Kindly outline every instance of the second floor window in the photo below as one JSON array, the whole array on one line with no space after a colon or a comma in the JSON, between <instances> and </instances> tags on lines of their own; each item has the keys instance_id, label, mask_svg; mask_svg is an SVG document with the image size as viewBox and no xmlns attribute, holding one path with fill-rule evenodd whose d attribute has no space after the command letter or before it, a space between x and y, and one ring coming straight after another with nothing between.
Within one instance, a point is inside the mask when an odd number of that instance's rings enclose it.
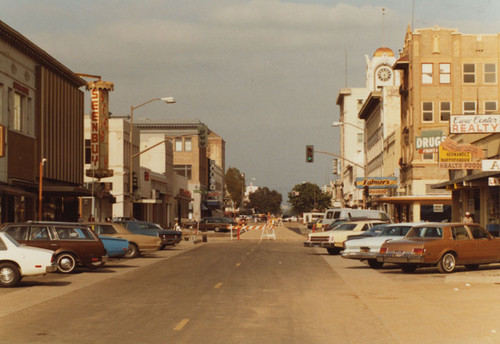
<instances>
[{"instance_id":1,"label":"second floor window","mask_svg":"<svg viewBox=\"0 0 500 344\"><path fill-rule=\"evenodd\" d=\"M191 180L192 176L192 166L190 165L174 165L174 172L175 172L179 175L185 177L189 180Z\"/></svg>"},{"instance_id":2,"label":"second floor window","mask_svg":"<svg viewBox=\"0 0 500 344\"><path fill-rule=\"evenodd\" d=\"M423 102L422 105L422 120L425 122L432 122L433 120L433 103L431 102Z\"/></svg>"},{"instance_id":3,"label":"second floor window","mask_svg":"<svg viewBox=\"0 0 500 344\"><path fill-rule=\"evenodd\" d=\"M183 145L182 138L176 138L175 141L175 151L178 152L182 152L183 150Z\"/></svg>"},{"instance_id":4,"label":"second floor window","mask_svg":"<svg viewBox=\"0 0 500 344\"><path fill-rule=\"evenodd\" d=\"M440 102L440 121L449 121L451 112L451 102Z\"/></svg>"},{"instance_id":5,"label":"second floor window","mask_svg":"<svg viewBox=\"0 0 500 344\"><path fill-rule=\"evenodd\" d=\"M464 64L463 67L463 83L474 83L476 82L475 77L475 64Z\"/></svg>"},{"instance_id":6,"label":"second floor window","mask_svg":"<svg viewBox=\"0 0 500 344\"><path fill-rule=\"evenodd\" d=\"M192 139L190 138L185 138L184 141L184 151L189 152L193 151L192 150Z\"/></svg>"},{"instance_id":7,"label":"second floor window","mask_svg":"<svg viewBox=\"0 0 500 344\"><path fill-rule=\"evenodd\" d=\"M497 113L497 102L495 101L485 101L484 106L484 110L485 114L490 114Z\"/></svg>"},{"instance_id":8,"label":"second floor window","mask_svg":"<svg viewBox=\"0 0 500 344\"><path fill-rule=\"evenodd\" d=\"M476 102L472 101L467 101L463 103L463 114L468 114L468 115L472 114L476 114Z\"/></svg>"}]
</instances>

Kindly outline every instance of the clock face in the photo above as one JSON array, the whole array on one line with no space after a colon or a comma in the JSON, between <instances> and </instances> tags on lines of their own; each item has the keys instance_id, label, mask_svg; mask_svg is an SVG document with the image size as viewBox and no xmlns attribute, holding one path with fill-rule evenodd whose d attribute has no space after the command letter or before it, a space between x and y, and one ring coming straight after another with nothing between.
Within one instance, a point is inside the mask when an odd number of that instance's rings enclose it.
<instances>
[{"instance_id":1,"label":"clock face","mask_svg":"<svg viewBox=\"0 0 500 344\"><path fill-rule=\"evenodd\" d=\"M386 67L382 67L378 69L377 73L377 77L380 81L385 82L389 81L390 80L392 75L392 71L390 68Z\"/></svg>"}]
</instances>

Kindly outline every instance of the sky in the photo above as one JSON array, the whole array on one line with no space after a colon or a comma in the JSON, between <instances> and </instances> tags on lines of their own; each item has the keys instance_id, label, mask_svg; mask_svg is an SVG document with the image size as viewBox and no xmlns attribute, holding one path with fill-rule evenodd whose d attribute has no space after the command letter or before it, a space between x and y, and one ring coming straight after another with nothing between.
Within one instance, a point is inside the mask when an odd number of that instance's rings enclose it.
<instances>
[{"instance_id":1,"label":"sky","mask_svg":"<svg viewBox=\"0 0 500 344\"><path fill-rule=\"evenodd\" d=\"M314 163L305 163L305 146L311 144L318 150L339 154L339 129L330 125L340 117L336 99L341 87L365 87L365 55L372 56L378 47L387 46L397 53L402 47L408 24L416 29L437 26L456 29L463 34L495 34L500 32L500 0L354 0L350 1L326 0L88 0L0 0L0 19L44 50L74 72L101 76L102 80L114 82L114 90L110 95L110 111L116 115L128 115L131 108L154 98L172 96L176 98L176 104L154 102L134 111L134 118L148 119L199 119L226 141L226 168L235 167L245 174L247 182L281 192L286 202L288 193L297 183L310 182L323 186L333 179L331 156L316 154ZM86 91L86 112L90 111L90 98Z\"/></svg>"}]
</instances>

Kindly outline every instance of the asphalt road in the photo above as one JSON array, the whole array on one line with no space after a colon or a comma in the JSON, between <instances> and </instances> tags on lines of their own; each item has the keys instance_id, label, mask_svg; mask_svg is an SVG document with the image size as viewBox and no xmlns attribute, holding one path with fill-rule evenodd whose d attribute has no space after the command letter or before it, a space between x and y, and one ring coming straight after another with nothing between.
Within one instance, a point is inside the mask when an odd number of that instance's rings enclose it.
<instances>
[{"instance_id":1,"label":"asphalt road","mask_svg":"<svg viewBox=\"0 0 500 344\"><path fill-rule=\"evenodd\" d=\"M196 245L184 242L176 248L135 260L110 262L105 269L93 271L84 270L70 276L55 274L23 280L21 287L0 290L0 343L500 343L500 311L497 306L500 300L499 287L494 283L465 284L455 277L470 274L464 270L457 272L452 280L432 269L423 269L414 274L402 274L399 269L372 270L362 263L327 255L326 250L302 248L301 238L282 240L275 240L214 240Z\"/></svg>"}]
</instances>

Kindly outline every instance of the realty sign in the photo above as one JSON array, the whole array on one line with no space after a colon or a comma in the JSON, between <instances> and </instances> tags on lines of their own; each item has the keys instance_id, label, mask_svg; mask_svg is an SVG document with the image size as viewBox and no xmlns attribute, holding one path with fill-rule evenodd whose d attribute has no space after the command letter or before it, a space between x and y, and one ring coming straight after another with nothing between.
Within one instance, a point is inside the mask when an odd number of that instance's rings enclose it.
<instances>
[{"instance_id":1,"label":"realty sign","mask_svg":"<svg viewBox=\"0 0 500 344\"><path fill-rule=\"evenodd\" d=\"M454 115L450 116L450 133L500 133L500 115L496 114L489 114L487 115Z\"/></svg>"}]
</instances>

